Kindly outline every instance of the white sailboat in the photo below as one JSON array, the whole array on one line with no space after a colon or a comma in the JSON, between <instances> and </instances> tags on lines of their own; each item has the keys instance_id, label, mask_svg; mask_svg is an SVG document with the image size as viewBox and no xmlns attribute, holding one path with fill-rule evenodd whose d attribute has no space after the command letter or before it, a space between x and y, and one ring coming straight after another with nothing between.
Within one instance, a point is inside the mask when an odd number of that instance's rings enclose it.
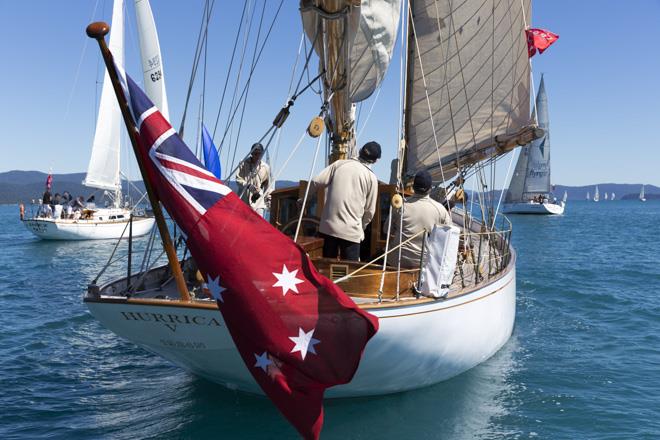
<instances>
[{"instance_id":1,"label":"white sailboat","mask_svg":"<svg viewBox=\"0 0 660 440\"><path fill-rule=\"evenodd\" d=\"M535 113L538 117L539 126L545 131L545 136L521 148L517 163L505 197L504 212L510 214L525 214L560 215L564 213L566 200L558 201L552 194L550 163L550 140L548 106L544 80L542 75L536 100Z\"/></svg>"},{"instance_id":2,"label":"white sailboat","mask_svg":"<svg viewBox=\"0 0 660 440\"><path fill-rule=\"evenodd\" d=\"M565 204L567 200L568 196L568 195L567 191L565 191L562 198L562 202Z\"/></svg>"},{"instance_id":3,"label":"white sailboat","mask_svg":"<svg viewBox=\"0 0 660 440\"><path fill-rule=\"evenodd\" d=\"M645 195L645 185L642 185L639 196L639 200L643 202L647 201L646 200Z\"/></svg>"},{"instance_id":4,"label":"white sailboat","mask_svg":"<svg viewBox=\"0 0 660 440\"><path fill-rule=\"evenodd\" d=\"M529 0L513 4L496 3L477 17L473 12L482 2L470 0L456 5L450 1L418 0L405 4L402 22L407 24L407 50L400 50L407 62L404 149L398 150L399 163L407 163L407 169L400 170L399 179L421 168L429 169L435 180L451 186L444 178L481 169L481 164L543 135L529 118L529 88L530 68L525 33L532 6ZM303 237L298 239L320 272L337 283L363 308L380 318L380 329L366 347L359 369L351 382L328 390L328 397L380 395L427 386L462 373L492 356L510 337L515 319L516 297L516 255L509 243L510 224L503 231L492 228L493 211L480 221L455 208L453 218L473 252L461 253L448 295L440 299L417 296L414 289L419 269L397 274L397 269L373 264L364 267L359 277L352 274L362 263L319 257L321 238ZM195 277L196 265L191 259L183 263L183 277L177 278L188 290L178 290L171 277L179 262L101 285L91 284L83 300L92 314L110 330L200 376L234 389L262 393L236 349L216 304ZM301 9L307 34L312 36L324 74L325 97L331 102L328 130L332 136L332 159L346 157L356 143L352 104L369 96L379 86L389 62L396 37L400 0L364 1L360 8L353 2L331 0L303 1ZM372 235L365 240L371 247L371 256L378 257L388 246L386 225L391 201L396 199L397 189L394 185L379 184L379 209L372 223ZM298 199L302 186L273 191L271 223L283 229L294 220L287 209ZM469 62L459 56L459 51L472 55ZM349 38L353 46L342 44L342 38ZM323 190L314 196L322 201ZM447 106L447 95L455 105Z\"/></svg>"},{"instance_id":5,"label":"white sailboat","mask_svg":"<svg viewBox=\"0 0 660 440\"><path fill-rule=\"evenodd\" d=\"M599 190L598 186L596 186L594 194L593 199L594 202L598 202L600 198L599 194Z\"/></svg>"},{"instance_id":6,"label":"white sailboat","mask_svg":"<svg viewBox=\"0 0 660 440\"><path fill-rule=\"evenodd\" d=\"M608 200L609 197L607 192L605 192L604 196L604 200Z\"/></svg>"},{"instance_id":7,"label":"white sailboat","mask_svg":"<svg viewBox=\"0 0 660 440\"><path fill-rule=\"evenodd\" d=\"M589 201L591 200L590 192L588 191L586 195L586 200Z\"/></svg>"},{"instance_id":8,"label":"white sailboat","mask_svg":"<svg viewBox=\"0 0 660 440\"><path fill-rule=\"evenodd\" d=\"M101 191L111 199L108 207L87 207L80 218L56 218L41 216L25 219L24 223L26 228L42 239L64 240L111 239L129 235L127 224L131 220L131 232L133 236L141 236L150 232L154 224L154 218L143 214L137 216L135 211L122 204L120 167L121 138L123 130L121 113L114 95L112 85L106 72L104 78L92 152L84 185ZM138 31L146 92L167 118L168 110L158 37L148 0L135 0ZM114 0L112 18L113 28L109 41L109 46L120 65L124 65L124 0Z\"/></svg>"},{"instance_id":9,"label":"white sailboat","mask_svg":"<svg viewBox=\"0 0 660 440\"><path fill-rule=\"evenodd\" d=\"M615 194L613 191L611 194L610 200L613 201L615 200Z\"/></svg>"}]
</instances>

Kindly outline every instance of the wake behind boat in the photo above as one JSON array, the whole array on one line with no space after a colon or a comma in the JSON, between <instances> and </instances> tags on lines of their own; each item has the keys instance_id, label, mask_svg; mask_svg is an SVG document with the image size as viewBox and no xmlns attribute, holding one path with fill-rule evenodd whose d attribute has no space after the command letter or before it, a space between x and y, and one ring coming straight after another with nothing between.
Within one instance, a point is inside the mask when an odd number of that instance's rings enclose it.
<instances>
[{"instance_id":1,"label":"wake behind boat","mask_svg":"<svg viewBox=\"0 0 660 440\"><path fill-rule=\"evenodd\" d=\"M504 213L514 214L563 215L566 201L566 193L562 201L558 201L552 194L550 163L550 144L549 121L547 97L543 76L542 75L536 100L535 114L537 115L539 125L545 132L545 136L521 148L516 167L508 188L503 209Z\"/></svg>"}]
</instances>

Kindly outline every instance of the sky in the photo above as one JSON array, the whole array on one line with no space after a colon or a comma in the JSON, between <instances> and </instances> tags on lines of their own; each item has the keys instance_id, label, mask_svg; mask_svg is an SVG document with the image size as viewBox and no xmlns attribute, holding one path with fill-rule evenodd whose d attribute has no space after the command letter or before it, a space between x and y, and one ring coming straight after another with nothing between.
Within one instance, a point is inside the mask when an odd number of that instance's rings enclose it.
<instances>
[{"instance_id":1,"label":"sky","mask_svg":"<svg viewBox=\"0 0 660 440\"><path fill-rule=\"evenodd\" d=\"M660 0L619 1L615 0L537 0L533 6L532 26L556 32L561 38L547 52L532 59L535 83L544 73L549 102L553 184L582 185L606 182L660 184L660 147L656 131L660 121L659 52L656 33L660 26ZM0 45L4 59L0 69L0 129L0 172L18 169L64 173L85 171L90 155L103 70L98 45L84 34L87 23L100 20L110 21L112 0L13 1L0 0ZM302 35L297 0L285 0L252 78L239 138L237 126L224 142L239 145L235 162L266 132L278 111L286 101ZM151 0L161 45L171 118L176 128L180 126L204 4L204 0ZM376 139L383 147L383 158L374 168L381 181L389 180L389 163L396 153L399 119L399 54L398 47L380 92L361 105L357 144ZM240 1L218 1L211 17L206 69L204 122L213 131L237 28L244 3ZM308 137L285 169L281 166L313 117L319 113L319 98L311 89L296 101L278 142L272 147L273 172L279 179L302 180L321 170L322 160L311 169L316 143ZM141 84L133 1L126 1L126 70ZM184 140L194 149L203 84L199 72L188 110ZM252 36L247 42L245 67L251 62L256 31L264 0L249 0L255 12ZM121 167L131 177L138 178L136 165L125 147ZM265 0L264 33L275 14L279 0ZM215 141L219 143L228 117L225 102ZM509 160L505 158L498 169L499 179L503 180ZM230 168L232 160L222 153L223 168ZM230 101L235 87L230 80L226 101Z\"/></svg>"}]
</instances>

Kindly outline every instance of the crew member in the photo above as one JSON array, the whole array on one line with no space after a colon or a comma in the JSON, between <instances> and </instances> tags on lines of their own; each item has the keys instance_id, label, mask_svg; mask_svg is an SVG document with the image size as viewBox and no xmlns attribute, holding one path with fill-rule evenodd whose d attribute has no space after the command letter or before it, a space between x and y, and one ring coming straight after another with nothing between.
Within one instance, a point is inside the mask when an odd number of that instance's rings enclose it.
<instances>
[{"instance_id":1,"label":"crew member","mask_svg":"<svg viewBox=\"0 0 660 440\"><path fill-rule=\"evenodd\" d=\"M370 166L381 157L381 148L378 142L367 142L361 149L358 158L336 161L326 168L310 182L310 194L314 194L319 188L327 188L324 206L320 221L319 231L324 239L323 252L323 257L334 258L339 256L344 259L359 261L360 243L364 238L364 230L372 220L376 208L378 189L378 181Z\"/></svg>"},{"instance_id":2,"label":"crew member","mask_svg":"<svg viewBox=\"0 0 660 440\"><path fill-rule=\"evenodd\" d=\"M392 220L392 233L390 249L400 244L399 235L402 243L424 230L430 233L434 225L452 224L451 218L448 212L442 204L432 199L429 195L432 187L432 179L428 171L422 170L415 175L413 185L414 194L405 200L403 207L403 217L401 221L401 209L394 213ZM401 268L419 268L424 232L401 246ZM397 249L388 254L388 264L396 267L400 250ZM399 233L400 224L402 233Z\"/></svg>"},{"instance_id":3,"label":"crew member","mask_svg":"<svg viewBox=\"0 0 660 440\"><path fill-rule=\"evenodd\" d=\"M259 143L255 143L251 148L249 156L240 163L236 181L238 185L238 193L243 201L252 207L256 212L263 216L266 208L266 204L268 197L267 191L270 179L270 169L268 165L261 160L264 153L264 147Z\"/></svg>"}]
</instances>

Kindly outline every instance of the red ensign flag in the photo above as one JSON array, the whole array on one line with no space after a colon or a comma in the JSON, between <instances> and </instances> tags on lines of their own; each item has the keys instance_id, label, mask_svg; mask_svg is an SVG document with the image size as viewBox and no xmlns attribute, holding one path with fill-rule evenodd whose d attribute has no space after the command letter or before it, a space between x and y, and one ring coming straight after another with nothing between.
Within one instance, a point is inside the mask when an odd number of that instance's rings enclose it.
<instances>
[{"instance_id":1,"label":"red ensign flag","mask_svg":"<svg viewBox=\"0 0 660 440\"><path fill-rule=\"evenodd\" d=\"M529 58L536 54L536 52L542 53L560 37L558 35L546 30L535 28L531 28L526 30L527 39L528 47L528 52Z\"/></svg>"},{"instance_id":2,"label":"red ensign flag","mask_svg":"<svg viewBox=\"0 0 660 440\"><path fill-rule=\"evenodd\" d=\"M305 438L318 438L323 422L323 395L326 388L349 382L356 371L365 345L378 329L378 319L360 309L337 285L317 272L304 250L258 215L225 185L203 166L148 98L128 76L120 73L123 88L139 132L138 141L147 176L159 199L186 235L188 246L218 305L228 329L246 366L256 381L284 415Z\"/></svg>"}]
</instances>

